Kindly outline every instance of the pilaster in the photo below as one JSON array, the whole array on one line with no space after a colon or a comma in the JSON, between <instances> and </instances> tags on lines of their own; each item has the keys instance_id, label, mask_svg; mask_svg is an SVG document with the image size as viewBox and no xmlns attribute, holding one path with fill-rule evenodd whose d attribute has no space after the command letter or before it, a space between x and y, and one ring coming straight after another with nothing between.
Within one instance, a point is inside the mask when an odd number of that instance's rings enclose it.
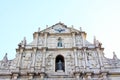
<instances>
[{"instance_id":1,"label":"pilaster","mask_svg":"<svg viewBox=\"0 0 120 80\"><path fill-rule=\"evenodd\" d=\"M76 32L72 32L73 43L73 47L77 46L76 45L75 40L75 36Z\"/></svg>"},{"instance_id":2,"label":"pilaster","mask_svg":"<svg viewBox=\"0 0 120 80\"><path fill-rule=\"evenodd\" d=\"M36 53L38 48L37 47L33 47L33 52L32 57L33 55L32 59L31 70L32 73L34 71L35 61Z\"/></svg>"},{"instance_id":3,"label":"pilaster","mask_svg":"<svg viewBox=\"0 0 120 80\"><path fill-rule=\"evenodd\" d=\"M101 57L102 54L99 48L96 48L98 54L100 65L101 70L105 69L104 68L104 66L102 60L102 55Z\"/></svg>"},{"instance_id":4,"label":"pilaster","mask_svg":"<svg viewBox=\"0 0 120 80\"><path fill-rule=\"evenodd\" d=\"M75 72L78 72L79 70L78 63L77 50L78 48L77 47L73 47L73 51L75 58L74 56L75 66Z\"/></svg>"},{"instance_id":5,"label":"pilaster","mask_svg":"<svg viewBox=\"0 0 120 80\"><path fill-rule=\"evenodd\" d=\"M81 32L82 39L83 45L84 48L85 46L85 45L86 33L85 32Z\"/></svg>"},{"instance_id":6,"label":"pilaster","mask_svg":"<svg viewBox=\"0 0 120 80\"><path fill-rule=\"evenodd\" d=\"M48 32L44 32L44 39L45 37L44 47L47 47L47 42Z\"/></svg>"},{"instance_id":7,"label":"pilaster","mask_svg":"<svg viewBox=\"0 0 120 80\"><path fill-rule=\"evenodd\" d=\"M22 55L24 51L24 47L20 47L19 50L19 57L17 67L16 71L17 69L18 71L21 65L21 63Z\"/></svg>"},{"instance_id":8,"label":"pilaster","mask_svg":"<svg viewBox=\"0 0 120 80\"><path fill-rule=\"evenodd\" d=\"M43 53L42 62L42 69L41 70L42 74L45 73L45 59L47 47L42 47L43 52L42 55Z\"/></svg>"},{"instance_id":9,"label":"pilaster","mask_svg":"<svg viewBox=\"0 0 120 80\"><path fill-rule=\"evenodd\" d=\"M85 67L88 71L89 69L88 60L87 59L87 55L86 51L87 47L83 47L83 50L85 62Z\"/></svg>"}]
</instances>

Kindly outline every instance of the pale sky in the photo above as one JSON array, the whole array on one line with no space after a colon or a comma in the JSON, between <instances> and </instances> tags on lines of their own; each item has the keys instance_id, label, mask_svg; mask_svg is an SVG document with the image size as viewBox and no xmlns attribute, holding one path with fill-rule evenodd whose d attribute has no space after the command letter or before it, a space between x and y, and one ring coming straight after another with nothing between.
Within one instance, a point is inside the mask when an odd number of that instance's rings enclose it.
<instances>
[{"instance_id":1,"label":"pale sky","mask_svg":"<svg viewBox=\"0 0 120 80\"><path fill-rule=\"evenodd\" d=\"M74 24L74 28L79 29L79 27L83 27L82 28L87 34L87 40L92 43L93 43L93 37L96 36L97 40L98 40L102 43L104 48L105 48L104 53L106 57L111 58L112 58L113 52L114 50L119 59L120 57L120 31L119 29L120 25L120 0L0 0L0 60L2 59L6 52L7 54L8 52L8 58L11 59L15 58L16 51L14 50L19 46L17 46L20 41L24 39L23 38L25 35L28 43L32 42L33 36L33 32L38 31L38 28L45 29L46 25L51 26L59 22L60 21L65 24L69 27Z\"/></svg>"}]
</instances>

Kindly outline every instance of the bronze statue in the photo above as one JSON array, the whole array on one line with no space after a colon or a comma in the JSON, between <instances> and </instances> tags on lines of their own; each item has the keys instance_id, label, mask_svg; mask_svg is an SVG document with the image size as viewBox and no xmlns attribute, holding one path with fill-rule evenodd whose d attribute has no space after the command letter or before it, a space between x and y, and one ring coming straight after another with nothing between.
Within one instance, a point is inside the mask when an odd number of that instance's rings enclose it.
<instances>
[{"instance_id":1,"label":"bronze statue","mask_svg":"<svg viewBox=\"0 0 120 80\"><path fill-rule=\"evenodd\" d=\"M63 64L60 59L59 62L57 64L57 70L63 70Z\"/></svg>"}]
</instances>

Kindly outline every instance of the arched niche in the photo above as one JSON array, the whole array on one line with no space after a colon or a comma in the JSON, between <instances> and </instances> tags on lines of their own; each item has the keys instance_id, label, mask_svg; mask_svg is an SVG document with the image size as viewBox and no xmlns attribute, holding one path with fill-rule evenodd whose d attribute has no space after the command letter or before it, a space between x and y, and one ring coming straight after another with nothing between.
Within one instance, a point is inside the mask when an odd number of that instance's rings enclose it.
<instances>
[{"instance_id":1,"label":"arched niche","mask_svg":"<svg viewBox=\"0 0 120 80\"><path fill-rule=\"evenodd\" d=\"M62 55L58 55L57 57L56 55L55 64L55 72L57 72L57 70L61 70L65 72L65 64L64 57ZM59 66L60 61L61 63ZM60 68L57 67L60 66Z\"/></svg>"},{"instance_id":2,"label":"arched niche","mask_svg":"<svg viewBox=\"0 0 120 80\"><path fill-rule=\"evenodd\" d=\"M62 38L60 37L59 36L57 46L60 47L64 46L62 44Z\"/></svg>"}]
</instances>

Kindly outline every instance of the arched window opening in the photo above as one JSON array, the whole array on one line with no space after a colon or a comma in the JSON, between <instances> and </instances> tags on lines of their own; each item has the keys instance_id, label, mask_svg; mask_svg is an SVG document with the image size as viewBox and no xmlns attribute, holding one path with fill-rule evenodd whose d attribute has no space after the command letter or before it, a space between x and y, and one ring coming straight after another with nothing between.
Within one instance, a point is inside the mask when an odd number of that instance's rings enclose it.
<instances>
[{"instance_id":1,"label":"arched window opening","mask_svg":"<svg viewBox=\"0 0 120 80\"><path fill-rule=\"evenodd\" d=\"M62 47L62 40L60 36L58 39L58 44L57 45L58 47Z\"/></svg>"},{"instance_id":2,"label":"arched window opening","mask_svg":"<svg viewBox=\"0 0 120 80\"><path fill-rule=\"evenodd\" d=\"M64 57L62 55L58 55L56 58L55 65L55 69L56 73L58 71L65 71L65 66Z\"/></svg>"}]
</instances>

